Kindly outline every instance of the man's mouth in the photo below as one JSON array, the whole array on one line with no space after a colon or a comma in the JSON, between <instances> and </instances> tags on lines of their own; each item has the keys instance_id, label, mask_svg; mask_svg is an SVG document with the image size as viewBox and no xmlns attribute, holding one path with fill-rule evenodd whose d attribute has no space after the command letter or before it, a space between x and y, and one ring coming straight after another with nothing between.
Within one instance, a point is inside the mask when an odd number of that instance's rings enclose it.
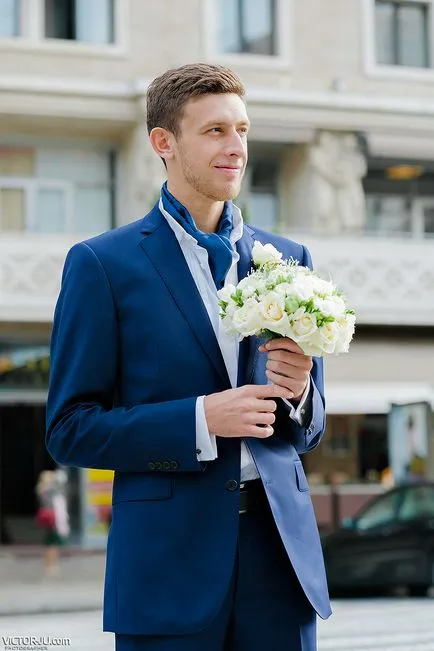
<instances>
[{"instance_id":1,"label":"man's mouth","mask_svg":"<svg viewBox=\"0 0 434 651\"><path fill-rule=\"evenodd\" d=\"M231 175L234 175L239 174L242 168L238 166L215 166L215 169L220 170L218 171L224 172Z\"/></svg>"}]
</instances>

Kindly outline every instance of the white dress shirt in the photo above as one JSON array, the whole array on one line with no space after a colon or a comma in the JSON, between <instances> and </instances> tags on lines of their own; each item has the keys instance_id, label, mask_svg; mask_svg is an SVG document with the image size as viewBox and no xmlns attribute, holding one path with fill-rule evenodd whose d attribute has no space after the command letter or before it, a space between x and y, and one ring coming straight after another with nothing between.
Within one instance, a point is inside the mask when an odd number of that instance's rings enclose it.
<instances>
[{"instance_id":1,"label":"white dress shirt","mask_svg":"<svg viewBox=\"0 0 434 651\"><path fill-rule=\"evenodd\" d=\"M237 336L227 334L224 329L219 314L217 290L208 262L208 253L206 249L198 245L197 240L185 231L182 227L164 208L160 198L159 207L176 237L209 316L224 360L232 388L237 387L239 343ZM211 461L217 458L216 436L209 433L204 407L204 396L199 396L196 402L196 439L197 457L199 461ZM230 283L236 285L238 281L237 268L239 257L235 244L243 235L243 222L241 212L237 207L233 205L233 229L230 236L230 240L233 248L232 263L225 280L225 284ZM259 474L252 456L243 440L241 446L241 481L246 481L258 478ZM309 393L309 383L296 410L292 405L288 415L301 425L301 411Z\"/></svg>"}]
</instances>

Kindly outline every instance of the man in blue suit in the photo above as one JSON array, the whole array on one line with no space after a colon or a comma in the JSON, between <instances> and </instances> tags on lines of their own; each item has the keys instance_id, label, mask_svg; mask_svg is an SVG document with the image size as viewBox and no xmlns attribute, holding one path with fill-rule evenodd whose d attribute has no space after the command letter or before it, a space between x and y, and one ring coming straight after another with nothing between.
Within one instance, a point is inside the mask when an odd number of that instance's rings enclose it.
<instances>
[{"instance_id":1,"label":"man in blue suit","mask_svg":"<svg viewBox=\"0 0 434 651\"><path fill-rule=\"evenodd\" d=\"M250 272L253 241L270 242L287 257L310 266L310 255L304 246L243 224L240 212L231 201L238 195L247 160L247 135L249 128L242 82L231 70L215 65L193 64L166 72L151 83L147 96L147 121L152 147L168 169L160 201L145 218L74 246L67 256L52 334L51 377L47 410L47 447L59 464L115 470L112 521L108 541L104 607L104 630L116 632L116 651L263 651L314 651L316 647L316 614L328 618L330 609L320 542L306 479L299 456L320 443L325 421L321 360L308 358L292 340L280 338L265 347L254 336L240 343L220 327L216 291L228 282L235 283Z\"/></svg>"}]
</instances>

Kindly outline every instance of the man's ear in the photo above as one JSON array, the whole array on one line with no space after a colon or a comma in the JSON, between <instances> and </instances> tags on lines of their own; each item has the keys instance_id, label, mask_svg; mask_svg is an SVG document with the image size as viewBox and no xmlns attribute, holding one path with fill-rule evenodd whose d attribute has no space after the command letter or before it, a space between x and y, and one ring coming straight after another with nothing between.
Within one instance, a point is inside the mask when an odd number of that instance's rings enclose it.
<instances>
[{"instance_id":1,"label":"man's ear","mask_svg":"<svg viewBox=\"0 0 434 651\"><path fill-rule=\"evenodd\" d=\"M150 131L149 137L151 145L156 154L165 162L173 158L174 154L174 145L175 139L173 134L164 128L156 127Z\"/></svg>"}]
</instances>

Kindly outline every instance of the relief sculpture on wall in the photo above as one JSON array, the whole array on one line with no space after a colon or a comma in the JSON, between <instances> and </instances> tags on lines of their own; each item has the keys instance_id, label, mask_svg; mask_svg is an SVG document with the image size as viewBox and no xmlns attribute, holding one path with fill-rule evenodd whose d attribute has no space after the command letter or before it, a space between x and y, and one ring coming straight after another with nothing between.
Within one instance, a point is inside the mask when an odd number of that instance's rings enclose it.
<instances>
[{"instance_id":1,"label":"relief sculpture on wall","mask_svg":"<svg viewBox=\"0 0 434 651\"><path fill-rule=\"evenodd\" d=\"M363 179L367 171L367 164L356 134L349 132L335 132L322 130L317 132L312 142L308 144L295 145L288 150L286 162L286 173L288 180L286 199L288 210L287 222L293 229L308 232L325 234L350 233L359 233L364 230L366 214Z\"/></svg>"},{"instance_id":2,"label":"relief sculpture on wall","mask_svg":"<svg viewBox=\"0 0 434 651\"><path fill-rule=\"evenodd\" d=\"M362 180L367 170L366 160L360 149L357 137L352 133L336 133L321 131L308 151L306 171L308 175L309 192L307 196L310 206L312 231L333 233L340 232L362 232L365 222L365 199Z\"/></svg>"}]
</instances>

